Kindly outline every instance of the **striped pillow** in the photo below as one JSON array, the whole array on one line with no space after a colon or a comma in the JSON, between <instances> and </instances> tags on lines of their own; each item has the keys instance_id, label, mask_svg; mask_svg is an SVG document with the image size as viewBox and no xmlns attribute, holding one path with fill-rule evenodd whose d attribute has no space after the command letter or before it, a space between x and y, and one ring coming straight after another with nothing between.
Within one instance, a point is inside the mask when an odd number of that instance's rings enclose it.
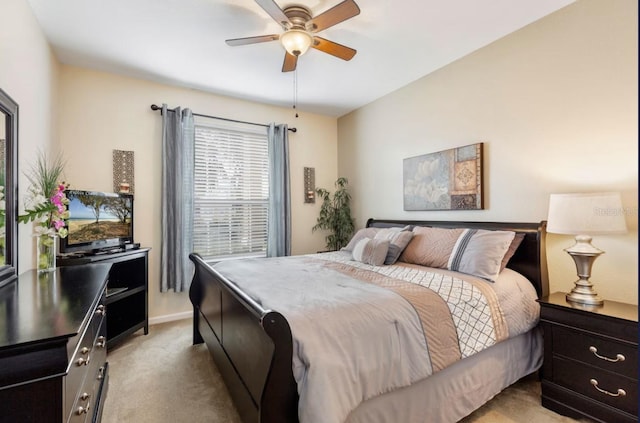
<instances>
[{"instance_id":1,"label":"striped pillow","mask_svg":"<svg viewBox=\"0 0 640 423\"><path fill-rule=\"evenodd\" d=\"M476 229L465 229L456 242L447 264L447 269L473 275L489 281L494 282L500 273L502 261L514 238L516 232L508 231L495 231Z\"/></svg>"},{"instance_id":2,"label":"striped pillow","mask_svg":"<svg viewBox=\"0 0 640 423\"><path fill-rule=\"evenodd\" d=\"M370 265L379 266L383 265L389 248L390 243L389 240L372 239L368 238L363 238L357 243L352 252L352 256L354 260Z\"/></svg>"},{"instance_id":3,"label":"striped pillow","mask_svg":"<svg viewBox=\"0 0 640 423\"><path fill-rule=\"evenodd\" d=\"M376 234L380 229L378 228L369 227L367 228L363 228L358 230L353 236L347 245L340 250L343 251L347 251L352 252L358 242L365 238L374 238Z\"/></svg>"},{"instance_id":4,"label":"striped pillow","mask_svg":"<svg viewBox=\"0 0 640 423\"><path fill-rule=\"evenodd\" d=\"M374 239L379 240L389 240L389 247L384 264L388 265L393 264L396 262L413 237L413 231L412 233L409 226L404 228L388 228L380 229L375 235Z\"/></svg>"}]
</instances>

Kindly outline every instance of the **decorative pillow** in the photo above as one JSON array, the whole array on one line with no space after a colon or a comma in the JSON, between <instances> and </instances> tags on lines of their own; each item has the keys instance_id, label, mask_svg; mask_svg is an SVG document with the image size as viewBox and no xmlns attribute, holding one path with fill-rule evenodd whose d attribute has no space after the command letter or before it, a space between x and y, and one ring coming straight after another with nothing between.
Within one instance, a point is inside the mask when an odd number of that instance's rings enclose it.
<instances>
[{"instance_id":1,"label":"decorative pillow","mask_svg":"<svg viewBox=\"0 0 640 423\"><path fill-rule=\"evenodd\" d=\"M384 263L388 265L393 264L396 262L401 254L413 237L413 233L405 227L406 228L388 228L380 229L375 235L374 239L381 240L389 240L390 244L388 250Z\"/></svg>"},{"instance_id":2,"label":"decorative pillow","mask_svg":"<svg viewBox=\"0 0 640 423\"><path fill-rule=\"evenodd\" d=\"M399 258L399 261L431 267L438 268L447 268L448 261L452 251L460 235L465 230L461 228L456 229L425 227L416 226L413 230L414 236Z\"/></svg>"},{"instance_id":3,"label":"decorative pillow","mask_svg":"<svg viewBox=\"0 0 640 423\"><path fill-rule=\"evenodd\" d=\"M502 272L505 268L512 256L513 256L525 237L525 233L515 233L515 236L503 258L501 263L500 272Z\"/></svg>"},{"instance_id":4,"label":"decorative pillow","mask_svg":"<svg viewBox=\"0 0 640 423\"><path fill-rule=\"evenodd\" d=\"M498 277L502 261L509 247L515 236L515 232L509 231L496 231L477 229L466 229L459 237L449 258L447 268L451 270L473 275L487 280L493 282Z\"/></svg>"},{"instance_id":5,"label":"decorative pillow","mask_svg":"<svg viewBox=\"0 0 640 423\"><path fill-rule=\"evenodd\" d=\"M357 231L353 236L347 245L340 250L343 251L348 251L352 252L356 245L359 241L365 238L369 238L374 239L375 235L381 228L376 228L370 227L372 228L364 228Z\"/></svg>"},{"instance_id":6,"label":"decorative pillow","mask_svg":"<svg viewBox=\"0 0 640 423\"><path fill-rule=\"evenodd\" d=\"M352 255L353 259L360 262L376 266L380 266L384 264L390 244L389 240L362 238L356 245L353 250Z\"/></svg>"}]
</instances>

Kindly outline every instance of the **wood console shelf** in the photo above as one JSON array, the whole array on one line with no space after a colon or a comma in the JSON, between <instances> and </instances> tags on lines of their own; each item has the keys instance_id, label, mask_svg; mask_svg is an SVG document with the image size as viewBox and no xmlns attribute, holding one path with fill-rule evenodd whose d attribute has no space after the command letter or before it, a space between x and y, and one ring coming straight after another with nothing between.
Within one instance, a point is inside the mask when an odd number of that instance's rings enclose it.
<instances>
[{"instance_id":1,"label":"wood console shelf","mask_svg":"<svg viewBox=\"0 0 640 423\"><path fill-rule=\"evenodd\" d=\"M111 264L107 289L106 303L107 307L107 340L108 348L112 348L126 337L140 329L144 329L144 335L148 334L148 256L149 248L140 248L119 252L86 256L78 258L58 258L57 262L58 266L73 266L94 263L107 263Z\"/></svg>"},{"instance_id":2,"label":"wood console shelf","mask_svg":"<svg viewBox=\"0 0 640 423\"><path fill-rule=\"evenodd\" d=\"M54 272L39 274L34 270L21 274L16 281L0 288L0 423L99 423L108 385L108 365L106 361L107 352L105 342L105 299L109 264L58 269Z\"/></svg>"}]
</instances>

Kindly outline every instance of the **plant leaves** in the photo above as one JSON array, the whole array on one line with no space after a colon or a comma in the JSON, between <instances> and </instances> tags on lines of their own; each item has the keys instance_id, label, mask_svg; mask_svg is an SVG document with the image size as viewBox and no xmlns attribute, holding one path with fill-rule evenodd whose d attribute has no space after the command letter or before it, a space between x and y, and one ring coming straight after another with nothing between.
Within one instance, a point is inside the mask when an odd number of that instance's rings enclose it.
<instances>
[{"instance_id":1,"label":"plant leaves","mask_svg":"<svg viewBox=\"0 0 640 423\"><path fill-rule=\"evenodd\" d=\"M312 233L318 230L327 230L331 232L325 239L327 249L334 251L340 249L348 243L354 231L355 227L354 219L351 216L350 204L351 196L347 189L348 182L347 178L339 177L335 183L336 191L331 196L331 192L322 188L316 188L316 192L319 198L323 198L316 224L312 229Z\"/></svg>"}]
</instances>

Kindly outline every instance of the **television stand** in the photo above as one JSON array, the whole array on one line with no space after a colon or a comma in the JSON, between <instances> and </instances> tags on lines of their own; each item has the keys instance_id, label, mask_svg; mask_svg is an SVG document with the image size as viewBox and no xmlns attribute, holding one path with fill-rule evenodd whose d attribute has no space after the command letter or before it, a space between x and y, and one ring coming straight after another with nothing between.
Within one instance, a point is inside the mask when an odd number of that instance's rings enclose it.
<instances>
[{"instance_id":1,"label":"television stand","mask_svg":"<svg viewBox=\"0 0 640 423\"><path fill-rule=\"evenodd\" d=\"M117 247L105 250L96 250L87 255L98 256L117 253L126 251L124 249L124 248Z\"/></svg>"},{"instance_id":2,"label":"television stand","mask_svg":"<svg viewBox=\"0 0 640 423\"><path fill-rule=\"evenodd\" d=\"M140 248L127 250L121 249L117 251L110 250L96 254L68 256L59 256L57 260L57 266L74 266L95 263L111 263L108 280L105 304L107 308L107 347L111 348L127 337L140 329L144 329L144 335L148 334L148 256L149 248Z\"/></svg>"}]
</instances>

